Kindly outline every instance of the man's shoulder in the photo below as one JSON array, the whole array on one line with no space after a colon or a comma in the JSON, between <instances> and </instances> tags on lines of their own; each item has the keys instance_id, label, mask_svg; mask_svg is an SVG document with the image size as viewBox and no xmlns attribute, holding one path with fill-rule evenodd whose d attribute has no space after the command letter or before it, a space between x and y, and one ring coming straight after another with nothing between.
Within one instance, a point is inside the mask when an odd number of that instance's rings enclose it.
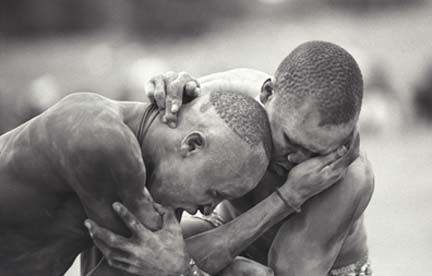
<instances>
[{"instance_id":1,"label":"man's shoulder","mask_svg":"<svg viewBox=\"0 0 432 276\"><path fill-rule=\"evenodd\" d=\"M374 184L374 175L371 163L367 158L365 154L361 154L350 166L347 171L347 174L342 181L349 182L363 192L367 192L369 193L373 192Z\"/></svg>"},{"instance_id":2,"label":"man's shoulder","mask_svg":"<svg viewBox=\"0 0 432 276\"><path fill-rule=\"evenodd\" d=\"M51 116L74 116L75 119L80 116L84 116L90 114L95 115L101 113L106 113L110 112L114 114L116 110L116 106L115 102L110 99L98 94L89 92L79 92L77 93L73 93L68 95L63 98L56 104L47 111ZM95 120L100 118L96 117Z\"/></svg>"},{"instance_id":3,"label":"man's shoulder","mask_svg":"<svg viewBox=\"0 0 432 276\"><path fill-rule=\"evenodd\" d=\"M361 154L350 166L345 177L343 179L341 185L350 185L355 194L353 195L357 203L358 201L358 206L357 210L362 213L369 203L373 193L375 183L373 170L370 162L364 154Z\"/></svg>"},{"instance_id":4,"label":"man's shoulder","mask_svg":"<svg viewBox=\"0 0 432 276\"><path fill-rule=\"evenodd\" d=\"M109 99L97 94L91 93L75 93L68 96L63 99L46 114L47 126L59 148L70 154L81 158L88 157L93 160L100 159L105 161L116 160L120 160L124 152L130 150L130 147L138 147L136 139L129 127L124 123L122 118L115 103Z\"/></svg>"}]
</instances>

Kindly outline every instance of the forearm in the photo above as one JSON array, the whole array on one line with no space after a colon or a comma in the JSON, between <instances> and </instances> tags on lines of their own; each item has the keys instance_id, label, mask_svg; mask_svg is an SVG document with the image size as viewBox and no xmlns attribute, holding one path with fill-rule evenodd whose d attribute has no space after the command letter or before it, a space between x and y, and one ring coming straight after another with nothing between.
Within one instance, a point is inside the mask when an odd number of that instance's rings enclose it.
<instances>
[{"instance_id":1,"label":"forearm","mask_svg":"<svg viewBox=\"0 0 432 276\"><path fill-rule=\"evenodd\" d=\"M213 274L218 272L232 262L233 259L271 227L295 211L286 206L279 196L275 192L264 200L240 216L226 224L217 228L194 236L186 240L188 251L200 268L209 273Z\"/></svg>"},{"instance_id":2,"label":"forearm","mask_svg":"<svg viewBox=\"0 0 432 276\"><path fill-rule=\"evenodd\" d=\"M252 69L242 68L238 68L222 72L211 74L198 78L203 93L207 93L207 91L213 91L216 87L222 90L227 90L244 94L254 97L258 96L264 83L270 76L267 74L258 70Z\"/></svg>"}]
</instances>

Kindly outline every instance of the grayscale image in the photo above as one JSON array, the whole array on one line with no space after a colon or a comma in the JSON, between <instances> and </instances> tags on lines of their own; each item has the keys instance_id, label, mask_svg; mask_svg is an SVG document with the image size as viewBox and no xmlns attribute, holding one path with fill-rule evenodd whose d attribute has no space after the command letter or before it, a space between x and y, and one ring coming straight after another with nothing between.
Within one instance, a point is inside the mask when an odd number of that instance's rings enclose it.
<instances>
[{"instance_id":1,"label":"grayscale image","mask_svg":"<svg viewBox=\"0 0 432 276\"><path fill-rule=\"evenodd\" d=\"M432 220L428 214L432 207L432 81L432 0L160 0L156 1L132 0L2 0L0 11L0 276L316 276L429 275L432 246Z\"/></svg>"}]
</instances>

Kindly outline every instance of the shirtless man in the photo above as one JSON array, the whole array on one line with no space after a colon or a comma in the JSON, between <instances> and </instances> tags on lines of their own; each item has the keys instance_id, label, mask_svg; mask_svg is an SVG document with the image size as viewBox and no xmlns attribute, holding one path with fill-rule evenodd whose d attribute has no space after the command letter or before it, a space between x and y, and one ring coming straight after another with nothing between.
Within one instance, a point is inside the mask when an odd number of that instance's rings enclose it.
<instances>
[{"instance_id":1,"label":"shirtless man","mask_svg":"<svg viewBox=\"0 0 432 276\"><path fill-rule=\"evenodd\" d=\"M363 90L361 73L354 59L343 49L333 44L322 42L310 42L299 46L282 62L276 71L274 81L263 73L243 70L217 74L200 79L202 88L217 79L222 78L227 81L219 87L236 89L241 93L253 94L260 89L250 89L255 81L262 83L260 98L270 118L274 147L273 162L265 176L255 189L240 199L223 202L209 218L194 217L182 222L184 235L189 237L187 241L189 252L203 269L213 274L224 268L217 259L225 258L222 250L211 249L227 247L225 236L216 236L214 231L205 231L233 220L239 220L245 211L265 198L283 183L282 178L271 178L272 173L282 176L296 164L315 156L325 154L354 138L357 120L359 115ZM350 166L344 178L328 190L306 203L299 214L290 217L264 234L260 239L245 251L244 255L270 267L277 276L290 275L318 276L327 275L370 275L370 271L367 256L366 236L363 223L363 213L370 200L373 190L373 176L370 165L364 157L360 156ZM161 91L157 89L152 92L159 105L165 104L166 121L172 122L181 103L183 89ZM261 275L270 274L261 265L244 258L236 258L230 255L231 264L225 270L225 275ZM164 81L170 83L172 76L156 77L155 82ZM195 84L189 83L184 91L188 92ZM242 75L248 83L243 86ZM139 259L133 259L134 263L139 263ZM156 88L163 85L155 84ZM206 245L206 251L201 250Z\"/></svg>"},{"instance_id":2,"label":"shirtless man","mask_svg":"<svg viewBox=\"0 0 432 276\"><path fill-rule=\"evenodd\" d=\"M154 119L159 115L155 105L135 102L117 102L95 94L81 93L68 96L40 115L0 137L0 275L63 275L77 255L93 244L83 223L87 217L86 225L90 230L99 225L123 235L129 235L127 229L111 209L111 204L120 214L126 207L135 213L139 221L157 232L146 231L146 272L152 275L189 275L198 268L190 265L190 258L186 251L180 228L173 211L153 202L149 192L157 202L175 209L178 216L183 209L193 214L199 209L208 215L221 200L242 196L256 186L267 166L271 149L270 129L265 112L252 98L228 92L214 91L194 100L183 108L179 116L180 123L175 130ZM318 165L312 173L317 181L310 186L308 195L304 195L304 183L297 177L291 185L281 189L281 196L266 204L275 210L277 215L285 211L284 200L296 205L331 185L331 181L324 181ZM123 275L127 273L112 267L122 267L122 263L102 260L88 275ZM341 158L340 151L318 160L321 165ZM293 193L303 198L292 197ZM344 170L334 171L340 174ZM303 175L298 171L297 176Z\"/></svg>"}]
</instances>

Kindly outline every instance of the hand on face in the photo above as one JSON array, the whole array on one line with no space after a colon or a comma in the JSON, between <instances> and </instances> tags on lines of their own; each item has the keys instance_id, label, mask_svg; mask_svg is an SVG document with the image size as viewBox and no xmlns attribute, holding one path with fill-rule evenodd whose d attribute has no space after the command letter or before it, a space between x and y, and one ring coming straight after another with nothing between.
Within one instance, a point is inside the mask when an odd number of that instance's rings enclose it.
<instances>
[{"instance_id":1,"label":"hand on face","mask_svg":"<svg viewBox=\"0 0 432 276\"><path fill-rule=\"evenodd\" d=\"M345 175L349 166L359 155L359 134L355 132L348 150L346 146L343 146L325 156L321 156L310 158L294 167L288 174L288 178L284 185L279 189L283 197L293 207L297 209L308 199L325 190L338 181Z\"/></svg>"},{"instance_id":2,"label":"hand on face","mask_svg":"<svg viewBox=\"0 0 432 276\"><path fill-rule=\"evenodd\" d=\"M89 231L94 243L103 254L110 265L118 269L137 275L180 275L185 272L188 268L189 257L185 249L185 244L179 223L173 211L160 205L155 203L155 209L161 214L163 221L162 229L153 232L141 223L126 207L119 203L114 203L113 208L123 221L132 233L132 237L128 238L118 235L105 228L99 226L94 222L90 220L86 220L85 224Z\"/></svg>"},{"instance_id":3,"label":"hand on face","mask_svg":"<svg viewBox=\"0 0 432 276\"><path fill-rule=\"evenodd\" d=\"M162 121L168 124L170 127L175 128L177 121L177 114L181 107L184 100L196 98L200 92L200 86L197 80L193 79L188 73L183 72L179 73L172 72L168 72L156 76L151 79L145 88L147 97L158 106L161 111Z\"/></svg>"}]
</instances>

